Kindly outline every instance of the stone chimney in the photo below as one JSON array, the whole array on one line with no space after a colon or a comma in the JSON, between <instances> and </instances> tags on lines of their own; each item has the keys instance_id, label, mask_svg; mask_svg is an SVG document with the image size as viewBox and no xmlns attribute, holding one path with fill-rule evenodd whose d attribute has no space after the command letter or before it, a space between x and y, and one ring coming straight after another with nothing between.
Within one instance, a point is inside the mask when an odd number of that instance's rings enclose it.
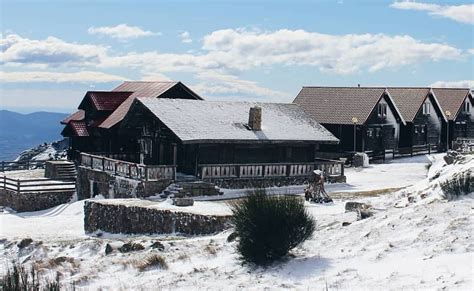
<instances>
[{"instance_id":1,"label":"stone chimney","mask_svg":"<svg viewBox=\"0 0 474 291\"><path fill-rule=\"evenodd\" d=\"M251 130L256 131L261 131L262 117L262 111L261 107L255 106L256 107L251 107L249 113L249 120L248 124Z\"/></svg>"}]
</instances>

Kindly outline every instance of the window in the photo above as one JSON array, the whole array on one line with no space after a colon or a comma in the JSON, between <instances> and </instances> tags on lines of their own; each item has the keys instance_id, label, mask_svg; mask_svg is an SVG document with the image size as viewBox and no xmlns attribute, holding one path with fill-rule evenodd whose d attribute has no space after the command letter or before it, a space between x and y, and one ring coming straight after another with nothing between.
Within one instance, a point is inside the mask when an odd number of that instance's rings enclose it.
<instances>
[{"instance_id":1,"label":"window","mask_svg":"<svg viewBox=\"0 0 474 291\"><path fill-rule=\"evenodd\" d=\"M378 117L381 118L386 118L387 114L387 104L381 103L378 106Z\"/></svg>"},{"instance_id":2,"label":"window","mask_svg":"<svg viewBox=\"0 0 474 291\"><path fill-rule=\"evenodd\" d=\"M414 133L417 134L418 134L418 126L415 126L414 129Z\"/></svg>"},{"instance_id":3,"label":"window","mask_svg":"<svg viewBox=\"0 0 474 291\"><path fill-rule=\"evenodd\" d=\"M464 104L464 108L463 108L464 110L463 111L467 113L471 112L470 111L470 104L467 100Z\"/></svg>"},{"instance_id":4,"label":"window","mask_svg":"<svg viewBox=\"0 0 474 291\"><path fill-rule=\"evenodd\" d=\"M430 115L430 104L429 102L425 102L423 105L423 115Z\"/></svg>"},{"instance_id":5,"label":"window","mask_svg":"<svg viewBox=\"0 0 474 291\"><path fill-rule=\"evenodd\" d=\"M373 137L374 130L372 129L374 128L369 128L367 131L367 136L371 138Z\"/></svg>"}]
</instances>

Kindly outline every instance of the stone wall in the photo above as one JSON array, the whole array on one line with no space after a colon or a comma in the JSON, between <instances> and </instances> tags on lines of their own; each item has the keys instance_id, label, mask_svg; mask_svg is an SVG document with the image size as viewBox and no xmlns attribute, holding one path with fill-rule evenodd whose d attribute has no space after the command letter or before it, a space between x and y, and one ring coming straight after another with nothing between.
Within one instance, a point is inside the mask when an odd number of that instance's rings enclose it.
<instances>
[{"instance_id":1,"label":"stone wall","mask_svg":"<svg viewBox=\"0 0 474 291\"><path fill-rule=\"evenodd\" d=\"M174 233L188 235L203 235L210 234L222 231L230 227L230 216L208 215L193 214L193 213L136 206L128 206L121 204L102 203L99 201L85 201L84 208L84 227L86 233L92 233L98 231L102 231L110 233L135 234L169 234Z\"/></svg>"},{"instance_id":2,"label":"stone wall","mask_svg":"<svg viewBox=\"0 0 474 291\"><path fill-rule=\"evenodd\" d=\"M230 189L260 188L277 187L287 186L292 185L301 185L310 180L312 178L309 176L305 177L284 177L268 178L268 177L259 179L257 178L247 178L215 179L205 179L206 182L212 183L221 188ZM329 183L346 183L346 176L341 177L331 177L326 181Z\"/></svg>"},{"instance_id":3,"label":"stone wall","mask_svg":"<svg viewBox=\"0 0 474 291\"><path fill-rule=\"evenodd\" d=\"M172 181L171 180L153 181L141 181L118 176L114 176L102 171L95 170L82 166L78 168L76 186L79 200L90 198L96 195L101 195L107 198L129 198L146 197L161 193Z\"/></svg>"},{"instance_id":4,"label":"stone wall","mask_svg":"<svg viewBox=\"0 0 474 291\"><path fill-rule=\"evenodd\" d=\"M6 206L11 208L16 211L20 212L35 211L47 209L58 205L66 203L70 201L74 195L74 191L68 191L60 192L62 191L46 192L34 192L18 193L14 191L4 189L0 189L0 201L2 206Z\"/></svg>"}]
</instances>

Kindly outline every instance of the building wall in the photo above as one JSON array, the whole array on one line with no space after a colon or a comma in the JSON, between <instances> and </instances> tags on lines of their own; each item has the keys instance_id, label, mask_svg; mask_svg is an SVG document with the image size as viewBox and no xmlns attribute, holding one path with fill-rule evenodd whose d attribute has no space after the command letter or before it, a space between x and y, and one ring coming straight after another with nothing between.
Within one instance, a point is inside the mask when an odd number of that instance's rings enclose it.
<instances>
[{"instance_id":1,"label":"building wall","mask_svg":"<svg viewBox=\"0 0 474 291\"><path fill-rule=\"evenodd\" d=\"M430 105L430 114L428 115L423 114L423 106L420 107L412 123L408 121L406 126L400 125L400 139L399 146L400 148L426 144L437 145L441 144L442 123L444 122L439 108L436 107L434 98L430 95L427 100Z\"/></svg>"},{"instance_id":2,"label":"building wall","mask_svg":"<svg viewBox=\"0 0 474 291\"><path fill-rule=\"evenodd\" d=\"M467 98L465 102L469 103L470 112L465 112L463 111L459 112L459 113L456 119L452 124L453 128L452 133L453 133L453 137L452 137L454 140L459 137L461 138L464 137L469 137L474 138L474 110L472 107L473 104L469 98Z\"/></svg>"},{"instance_id":3,"label":"building wall","mask_svg":"<svg viewBox=\"0 0 474 291\"><path fill-rule=\"evenodd\" d=\"M399 121L396 116L395 109L388 100L388 96L384 96L379 102L371 114L366 124L367 124L362 133L364 135L363 142L364 140L363 150L368 151L378 151L386 149L393 149L397 146L399 137ZM383 118L379 116L377 108L381 104L387 104L387 115Z\"/></svg>"}]
</instances>

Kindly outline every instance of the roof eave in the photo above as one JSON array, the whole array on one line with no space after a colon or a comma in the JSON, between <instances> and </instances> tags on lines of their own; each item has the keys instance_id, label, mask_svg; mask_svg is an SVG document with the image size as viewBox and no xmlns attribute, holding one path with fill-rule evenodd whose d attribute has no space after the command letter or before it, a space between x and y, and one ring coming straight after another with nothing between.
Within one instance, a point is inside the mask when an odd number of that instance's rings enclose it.
<instances>
[{"instance_id":1,"label":"roof eave","mask_svg":"<svg viewBox=\"0 0 474 291\"><path fill-rule=\"evenodd\" d=\"M404 126L406 126L406 122L400 111L397 106L392 97L388 89L386 88L384 92L386 93L389 99L392 103L397 113L400 118L400 119Z\"/></svg>"},{"instance_id":2,"label":"roof eave","mask_svg":"<svg viewBox=\"0 0 474 291\"><path fill-rule=\"evenodd\" d=\"M443 109L440 104L437 98L433 89L431 87L429 93L431 93L431 96L432 94L434 100L435 100L436 105L439 109L439 111L440 111L445 122L448 122L448 120L444 112L443 113Z\"/></svg>"}]
</instances>

